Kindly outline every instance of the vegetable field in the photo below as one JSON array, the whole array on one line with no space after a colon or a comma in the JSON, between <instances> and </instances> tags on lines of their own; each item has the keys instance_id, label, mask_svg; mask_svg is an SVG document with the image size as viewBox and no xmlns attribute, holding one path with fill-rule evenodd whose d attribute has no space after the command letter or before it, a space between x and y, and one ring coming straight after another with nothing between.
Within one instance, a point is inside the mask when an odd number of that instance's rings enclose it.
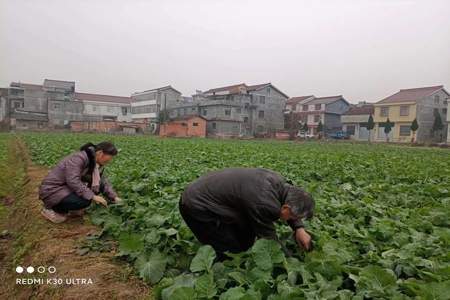
<instances>
[{"instance_id":1,"label":"vegetable field","mask_svg":"<svg viewBox=\"0 0 450 300\"><path fill-rule=\"evenodd\" d=\"M120 150L120 154L107 169L107 175L125 203L107 208L90 207L91 221L104 229L99 236L89 238L79 251L82 255L92 251L109 251L116 248L118 258L129 262L140 277L152 285L154 297L165 299L355 299L450 299L450 151L443 149L431 149L378 145L308 142L303 144L287 142L249 141L188 140L78 134L22 134L34 162L50 167L88 141L97 142L107 139L112 140ZM187 184L202 174L211 170L234 166L267 168L275 170L313 194L316 201L315 217L305 224L315 240L314 250L308 254L298 251L289 228L281 223L277 228L280 237L294 253L292 257L285 257L279 246L271 240L258 240L248 252L234 255L232 259L221 263L214 263L215 254L211 247L200 245L182 220L178 210L179 195Z\"/></svg>"}]
</instances>

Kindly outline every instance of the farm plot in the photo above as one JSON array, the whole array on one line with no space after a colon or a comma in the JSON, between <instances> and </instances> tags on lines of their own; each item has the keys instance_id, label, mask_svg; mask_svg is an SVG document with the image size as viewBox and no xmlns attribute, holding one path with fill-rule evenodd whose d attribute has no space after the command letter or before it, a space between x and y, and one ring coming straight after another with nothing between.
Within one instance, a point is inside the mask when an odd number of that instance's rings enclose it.
<instances>
[{"instance_id":1,"label":"farm plot","mask_svg":"<svg viewBox=\"0 0 450 300\"><path fill-rule=\"evenodd\" d=\"M50 167L88 141L97 142L110 138L120 149L120 154L107 169L108 178L125 202L120 205L112 205L107 209L92 206L90 213L92 222L104 228L97 241L100 246L106 238L118 241L118 256L133 265L137 274L153 286L153 295L163 299L193 299L200 298L247 299L450 299L450 223L448 218L450 210L450 152L442 149L418 149L405 147L340 143L304 143L253 141L184 140L78 134L23 134L22 138L28 143L33 162ZM247 252L235 255L223 263L214 263L214 251L208 246L200 246L182 220L177 207L180 194L187 184L202 174L211 170L234 166L249 167L262 167L275 170L313 194L316 201L315 217L306 224L315 242L315 249L309 253L298 252L292 238L289 228L280 224L277 228L280 237L295 254L287 258L274 241L260 240ZM86 248L86 252L97 250L102 246Z\"/></svg>"}]
</instances>

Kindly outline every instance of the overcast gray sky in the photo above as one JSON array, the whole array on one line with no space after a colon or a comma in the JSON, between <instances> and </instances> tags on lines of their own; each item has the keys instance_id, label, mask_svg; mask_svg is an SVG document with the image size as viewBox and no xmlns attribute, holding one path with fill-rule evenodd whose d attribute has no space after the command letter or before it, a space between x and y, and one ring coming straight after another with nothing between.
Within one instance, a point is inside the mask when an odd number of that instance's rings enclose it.
<instances>
[{"instance_id":1,"label":"overcast gray sky","mask_svg":"<svg viewBox=\"0 0 450 300\"><path fill-rule=\"evenodd\" d=\"M197 88L202 90L242 82L249 84L271 82L290 96L313 95L320 96L342 94L352 103L362 100L376 101L402 88L442 84L450 91L450 1L376 0L295 1L231 0L156 1L46 0L0 0L0 86L7 86L12 81L40 83L46 78L76 81L77 91L129 96L133 92L170 84L186 95L191 95Z\"/></svg>"}]
</instances>

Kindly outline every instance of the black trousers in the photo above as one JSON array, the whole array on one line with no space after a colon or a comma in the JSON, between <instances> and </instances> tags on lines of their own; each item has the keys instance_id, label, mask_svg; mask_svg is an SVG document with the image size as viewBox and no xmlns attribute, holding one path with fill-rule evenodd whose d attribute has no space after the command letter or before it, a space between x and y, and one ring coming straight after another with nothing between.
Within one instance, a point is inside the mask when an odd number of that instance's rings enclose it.
<instances>
[{"instance_id":1,"label":"black trousers","mask_svg":"<svg viewBox=\"0 0 450 300\"><path fill-rule=\"evenodd\" d=\"M209 221L202 221L183 204L181 199L179 205L180 212L184 220L195 236L201 243L211 245L216 251L218 260L222 260L226 258L224 252L238 253L249 249L255 242L256 235L246 223L244 220L230 223L224 223L219 218Z\"/></svg>"},{"instance_id":2,"label":"black trousers","mask_svg":"<svg viewBox=\"0 0 450 300\"><path fill-rule=\"evenodd\" d=\"M85 198L80 197L74 193L72 193L67 196L61 200L58 204L52 207L52 209L58 213L62 213L64 214L71 210L79 210L87 207L91 204L91 200L83 199Z\"/></svg>"}]
</instances>

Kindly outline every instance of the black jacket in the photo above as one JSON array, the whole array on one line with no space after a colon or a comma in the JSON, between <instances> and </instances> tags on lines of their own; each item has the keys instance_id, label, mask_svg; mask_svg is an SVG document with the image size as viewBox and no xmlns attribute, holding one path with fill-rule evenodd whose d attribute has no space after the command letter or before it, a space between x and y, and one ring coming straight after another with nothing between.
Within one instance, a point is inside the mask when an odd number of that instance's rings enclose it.
<instances>
[{"instance_id":1,"label":"black jacket","mask_svg":"<svg viewBox=\"0 0 450 300\"><path fill-rule=\"evenodd\" d=\"M258 237L261 237L278 240L273 222L279 219L281 207L285 202L288 184L282 176L275 172L259 168L229 168L208 173L190 184L181 196L183 205L195 219L206 222L218 220L227 223L243 223L250 227ZM287 222L293 230L303 226L301 220Z\"/></svg>"}]
</instances>

